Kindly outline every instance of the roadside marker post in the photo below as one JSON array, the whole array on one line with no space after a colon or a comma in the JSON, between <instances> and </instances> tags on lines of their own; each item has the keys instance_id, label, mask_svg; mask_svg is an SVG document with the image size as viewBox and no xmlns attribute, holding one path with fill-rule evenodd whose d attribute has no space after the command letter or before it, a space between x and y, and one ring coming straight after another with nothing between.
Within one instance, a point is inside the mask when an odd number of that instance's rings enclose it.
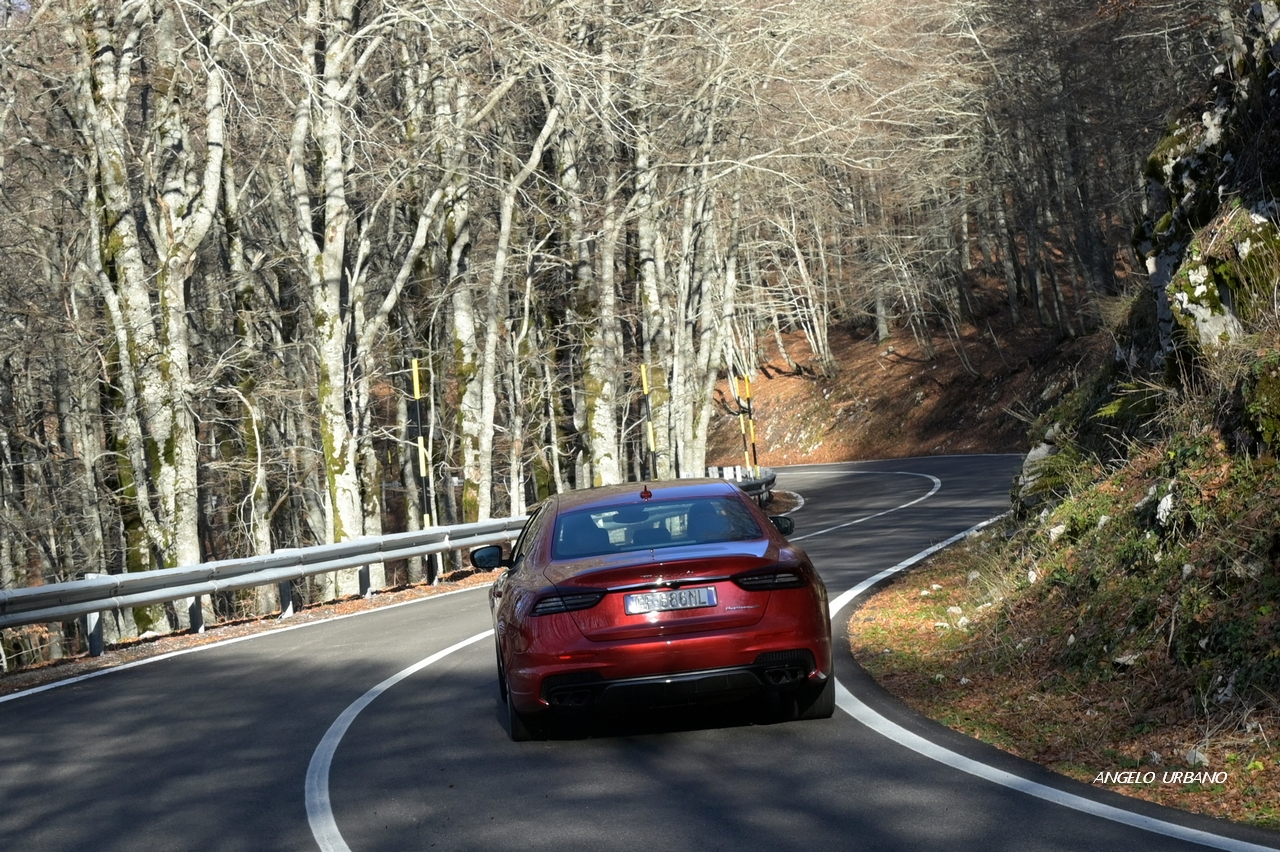
<instances>
[{"instance_id":1,"label":"roadside marker post","mask_svg":"<svg viewBox=\"0 0 1280 852\"><path fill-rule=\"evenodd\" d=\"M746 415L749 427L751 458L748 463L752 470L755 477L759 477L759 468L753 405L750 378L743 375L745 386Z\"/></svg>"},{"instance_id":2,"label":"roadside marker post","mask_svg":"<svg viewBox=\"0 0 1280 852\"><path fill-rule=\"evenodd\" d=\"M421 513L422 528L426 529L432 527L429 455L425 444L421 402L422 394L418 359L413 357L411 364L416 430L416 443L418 454L418 467L421 495ZM436 585L439 577L439 555L432 554L425 557L424 563L427 584Z\"/></svg>"},{"instance_id":3,"label":"roadside marker post","mask_svg":"<svg viewBox=\"0 0 1280 852\"><path fill-rule=\"evenodd\" d=\"M642 389L644 401L644 413L646 424L646 434L649 468L649 476L652 480L657 477L656 466L656 438L653 424L651 400L650 395L651 391L648 373L646 364L640 364L640 370Z\"/></svg>"}]
</instances>

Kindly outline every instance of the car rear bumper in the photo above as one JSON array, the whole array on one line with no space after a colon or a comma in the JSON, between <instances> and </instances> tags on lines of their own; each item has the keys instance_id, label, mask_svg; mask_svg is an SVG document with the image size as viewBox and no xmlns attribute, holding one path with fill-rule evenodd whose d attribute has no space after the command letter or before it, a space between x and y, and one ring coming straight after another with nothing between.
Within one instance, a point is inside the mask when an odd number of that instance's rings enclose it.
<instances>
[{"instance_id":1,"label":"car rear bumper","mask_svg":"<svg viewBox=\"0 0 1280 852\"><path fill-rule=\"evenodd\" d=\"M554 711L569 712L591 709L610 710L682 706L735 700L768 691L787 692L807 684L824 682L828 674L818 669L813 653L805 648L761 653L752 664L746 665L606 680L596 671L582 671L553 675L542 680L539 697L541 705Z\"/></svg>"},{"instance_id":2,"label":"car rear bumper","mask_svg":"<svg viewBox=\"0 0 1280 852\"><path fill-rule=\"evenodd\" d=\"M679 705L706 701L727 700L752 692L788 690L807 681L820 683L831 673L832 643L828 619L784 612L757 625L704 633L638 638L605 643L584 639L571 622L556 623L568 615L549 616L539 623L543 629L535 636L513 636L498 641L504 646L504 668L511 701L518 712L535 713L554 708ZM797 664L797 655L803 655L804 664Z\"/></svg>"}]
</instances>

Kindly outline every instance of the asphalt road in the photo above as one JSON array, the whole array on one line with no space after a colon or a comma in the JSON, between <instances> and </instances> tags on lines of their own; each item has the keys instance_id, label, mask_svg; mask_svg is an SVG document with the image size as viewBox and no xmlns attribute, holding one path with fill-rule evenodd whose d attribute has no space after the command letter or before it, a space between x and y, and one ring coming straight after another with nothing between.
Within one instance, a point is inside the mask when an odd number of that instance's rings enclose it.
<instances>
[{"instance_id":1,"label":"asphalt road","mask_svg":"<svg viewBox=\"0 0 1280 852\"><path fill-rule=\"evenodd\" d=\"M833 720L763 725L749 709L675 715L603 725L545 742L510 743L497 694L485 592L472 590L227 644L0 704L0 852L63 850L336 850L792 850L1192 850L1207 846L1168 836L1189 830L1216 849L1280 848L1278 836L1170 811L1060 778L921 719L877 688L838 644L837 674L844 691ZM833 597L1005 509L1016 456L976 456L792 468L780 472L779 485L805 496L795 532L823 574ZM834 616L841 638L851 605Z\"/></svg>"}]
</instances>

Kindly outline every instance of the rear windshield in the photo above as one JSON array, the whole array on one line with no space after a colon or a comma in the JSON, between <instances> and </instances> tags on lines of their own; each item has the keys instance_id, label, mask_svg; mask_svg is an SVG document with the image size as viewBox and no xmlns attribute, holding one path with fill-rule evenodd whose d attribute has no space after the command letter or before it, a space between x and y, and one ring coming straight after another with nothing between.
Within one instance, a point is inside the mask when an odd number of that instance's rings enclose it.
<instances>
[{"instance_id":1,"label":"rear windshield","mask_svg":"<svg viewBox=\"0 0 1280 852\"><path fill-rule=\"evenodd\" d=\"M667 500L567 513L557 517L552 547L553 559L573 559L621 552L720 542L758 539L764 536L754 517L741 501L730 498L705 498L693 500Z\"/></svg>"}]
</instances>

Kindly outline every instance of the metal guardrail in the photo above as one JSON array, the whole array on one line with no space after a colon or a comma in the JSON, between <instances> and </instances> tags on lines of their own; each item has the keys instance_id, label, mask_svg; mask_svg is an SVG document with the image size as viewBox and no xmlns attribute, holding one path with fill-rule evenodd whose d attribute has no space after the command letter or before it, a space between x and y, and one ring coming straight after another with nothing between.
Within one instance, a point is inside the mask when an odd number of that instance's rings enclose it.
<instances>
[{"instance_id":1,"label":"metal guardrail","mask_svg":"<svg viewBox=\"0 0 1280 852\"><path fill-rule=\"evenodd\" d=\"M210 562L176 568L110 575L94 575L81 580L0 591L0 628L64 621L88 615L91 653L101 653L100 613L150 605L273 584L283 584L306 577L383 562L493 544L516 538L528 517L517 517L373 537L308 548L280 550L264 556ZM731 480L762 505L768 501L777 478L773 469L761 468L754 476L748 467L709 468L708 476ZM190 608L194 619L199 619L200 608L198 599ZM287 587L281 587L282 598L287 600Z\"/></svg>"},{"instance_id":2,"label":"metal guardrail","mask_svg":"<svg viewBox=\"0 0 1280 852\"><path fill-rule=\"evenodd\" d=\"M741 466L708 467L708 476L712 478L721 478L732 481L747 494L755 498L760 505L766 504L771 498L772 491L776 483L776 472L769 468L758 468L754 475L751 469Z\"/></svg>"},{"instance_id":3,"label":"metal guardrail","mask_svg":"<svg viewBox=\"0 0 1280 852\"><path fill-rule=\"evenodd\" d=\"M528 517L519 517L366 538L316 547L282 550L263 556L218 561L168 569L87 577L82 580L0 591L0 628L71 620L77 617L271 584L285 583L305 577L383 562L485 545L515 539Z\"/></svg>"}]
</instances>

